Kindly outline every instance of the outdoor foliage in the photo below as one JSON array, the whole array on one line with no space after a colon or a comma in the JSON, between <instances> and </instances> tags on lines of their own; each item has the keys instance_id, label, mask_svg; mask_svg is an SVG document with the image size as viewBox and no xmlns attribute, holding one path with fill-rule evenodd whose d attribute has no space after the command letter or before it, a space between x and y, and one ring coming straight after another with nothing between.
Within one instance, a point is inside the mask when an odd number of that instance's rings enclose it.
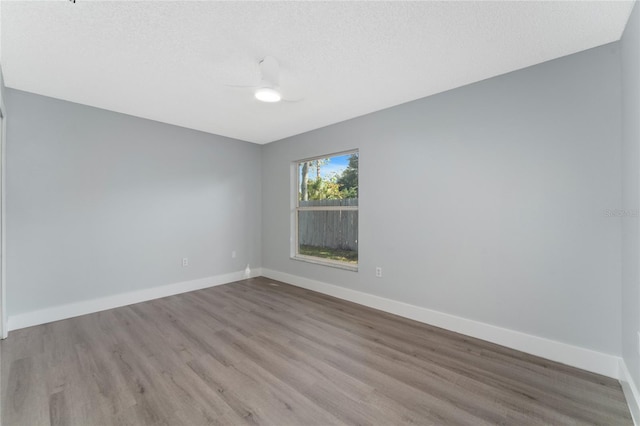
<instances>
[{"instance_id":1,"label":"outdoor foliage","mask_svg":"<svg viewBox=\"0 0 640 426\"><path fill-rule=\"evenodd\" d=\"M358 198L358 153L355 153L350 156L348 165L341 173L323 177L321 174L321 168L330 163L331 158L318 159L306 162L300 163L301 182L300 183L300 199L304 201L311 200L337 199L354 198ZM311 178L309 176L310 171L315 173L315 177Z\"/></svg>"},{"instance_id":2,"label":"outdoor foliage","mask_svg":"<svg viewBox=\"0 0 640 426\"><path fill-rule=\"evenodd\" d=\"M345 198L341 192L339 185L336 181L335 175L328 179L323 179L319 177L314 180L308 180L308 199L311 200L336 199L340 199Z\"/></svg>"},{"instance_id":3,"label":"outdoor foliage","mask_svg":"<svg viewBox=\"0 0 640 426\"><path fill-rule=\"evenodd\" d=\"M337 180L343 198L358 198L358 171L359 157L358 153L355 153L350 156L348 166Z\"/></svg>"},{"instance_id":4,"label":"outdoor foliage","mask_svg":"<svg viewBox=\"0 0 640 426\"><path fill-rule=\"evenodd\" d=\"M316 257L344 262L353 264L357 264L358 258L358 252L351 250L345 250L314 246L304 245L300 245L300 254Z\"/></svg>"}]
</instances>

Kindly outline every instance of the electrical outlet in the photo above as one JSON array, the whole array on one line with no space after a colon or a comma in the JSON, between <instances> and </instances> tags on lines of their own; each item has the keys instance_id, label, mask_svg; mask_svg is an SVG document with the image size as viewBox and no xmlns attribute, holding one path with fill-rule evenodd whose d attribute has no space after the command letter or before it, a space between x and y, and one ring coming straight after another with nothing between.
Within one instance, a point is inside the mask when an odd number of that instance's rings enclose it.
<instances>
[{"instance_id":1,"label":"electrical outlet","mask_svg":"<svg viewBox=\"0 0 640 426\"><path fill-rule=\"evenodd\" d=\"M638 331L638 352L640 355L640 331Z\"/></svg>"},{"instance_id":2,"label":"electrical outlet","mask_svg":"<svg viewBox=\"0 0 640 426\"><path fill-rule=\"evenodd\" d=\"M376 277L381 278L382 276L382 268L380 267L376 267L375 272Z\"/></svg>"},{"instance_id":3,"label":"electrical outlet","mask_svg":"<svg viewBox=\"0 0 640 426\"><path fill-rule=\"evenodd\" d=\"M234 258L235 260L236 256L236 251L232 251L231 254L231 258Z\"/></svg>"},{"instance_id":4,"label":"electrical outlet","mask_svg":"<svg viewBox=\"0 0 640 426\"><path fill-rule=\"evenodd\" d=\"M182 266L184 267L188 267L189 265L189 261L187 257L183 257L185 258L182 258Z\"/></svg>"}]
</instances>

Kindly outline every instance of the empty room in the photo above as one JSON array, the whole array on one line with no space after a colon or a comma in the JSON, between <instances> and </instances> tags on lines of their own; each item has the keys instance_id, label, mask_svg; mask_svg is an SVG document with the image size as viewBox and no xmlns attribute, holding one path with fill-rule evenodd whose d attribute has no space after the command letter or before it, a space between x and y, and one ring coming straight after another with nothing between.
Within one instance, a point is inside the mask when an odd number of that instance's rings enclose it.
<instances>
[{"instance_id":1,"label":"empty room","mask_svg":"<svg viewBox=\"0 0 640 426\"><path fill-rule=\"evenodd\" d=\"M196 1L0 0L0 422L2 426L79 425L640 425L640 5L635 1Z\"/></svg>"}]
</instances>

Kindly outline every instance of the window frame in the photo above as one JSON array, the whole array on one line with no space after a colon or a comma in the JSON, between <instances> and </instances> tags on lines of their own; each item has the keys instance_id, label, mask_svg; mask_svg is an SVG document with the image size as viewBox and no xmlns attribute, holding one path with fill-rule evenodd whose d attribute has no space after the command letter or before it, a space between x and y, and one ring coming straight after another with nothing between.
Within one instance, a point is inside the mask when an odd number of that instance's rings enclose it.
<instances>
[{"instance_id":1,"label":"window frame","mask_svg":"<svg viewBox=\"0 0 640 426\"><path fill-rule=\"evenodd\" d=\"M358 229L359 227L359 200L357 206L324 206L302 207L300 205L299 193L301 184L300 179L299 165L304 162L346 155L359 154L359 149L350 149L352 150L343 151L301 159L292 162L292 177L291 181L293 185L291 213L292 217L291 224L291 246L290 259L295 260L357 272L358 270L359 261L355 264L312 256L301 254L299 250L299 212L304 211L358 211ZM360 184L358 175L358 198L360 197L359 188ZM358 230L358 249L359 247L359 228Z\"/></svg>"}]
</instances>

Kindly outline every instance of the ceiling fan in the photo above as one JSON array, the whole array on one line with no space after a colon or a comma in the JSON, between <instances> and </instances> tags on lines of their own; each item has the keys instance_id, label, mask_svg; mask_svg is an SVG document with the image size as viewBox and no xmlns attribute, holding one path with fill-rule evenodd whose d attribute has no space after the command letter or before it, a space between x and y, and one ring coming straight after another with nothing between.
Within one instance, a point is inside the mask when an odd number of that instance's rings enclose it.
<instances>
[{"instance_id":1,"label":"ceiling fan","mask_svg":"<svg viewBox=\"0 0 640 426\"><path fill-rule=\"evenodd\" d=\"M287 99L283 98L280 82L280 69L277 60L271 56L266 56L258 63L261 79L259 85L247 85L243 86L233 85L225 85L228 87L243 89L252 89L254 93L254 97L261 102L274 103L282 101L287 102L298 102L303 99Z\"/></svg>"}]
</instances>

